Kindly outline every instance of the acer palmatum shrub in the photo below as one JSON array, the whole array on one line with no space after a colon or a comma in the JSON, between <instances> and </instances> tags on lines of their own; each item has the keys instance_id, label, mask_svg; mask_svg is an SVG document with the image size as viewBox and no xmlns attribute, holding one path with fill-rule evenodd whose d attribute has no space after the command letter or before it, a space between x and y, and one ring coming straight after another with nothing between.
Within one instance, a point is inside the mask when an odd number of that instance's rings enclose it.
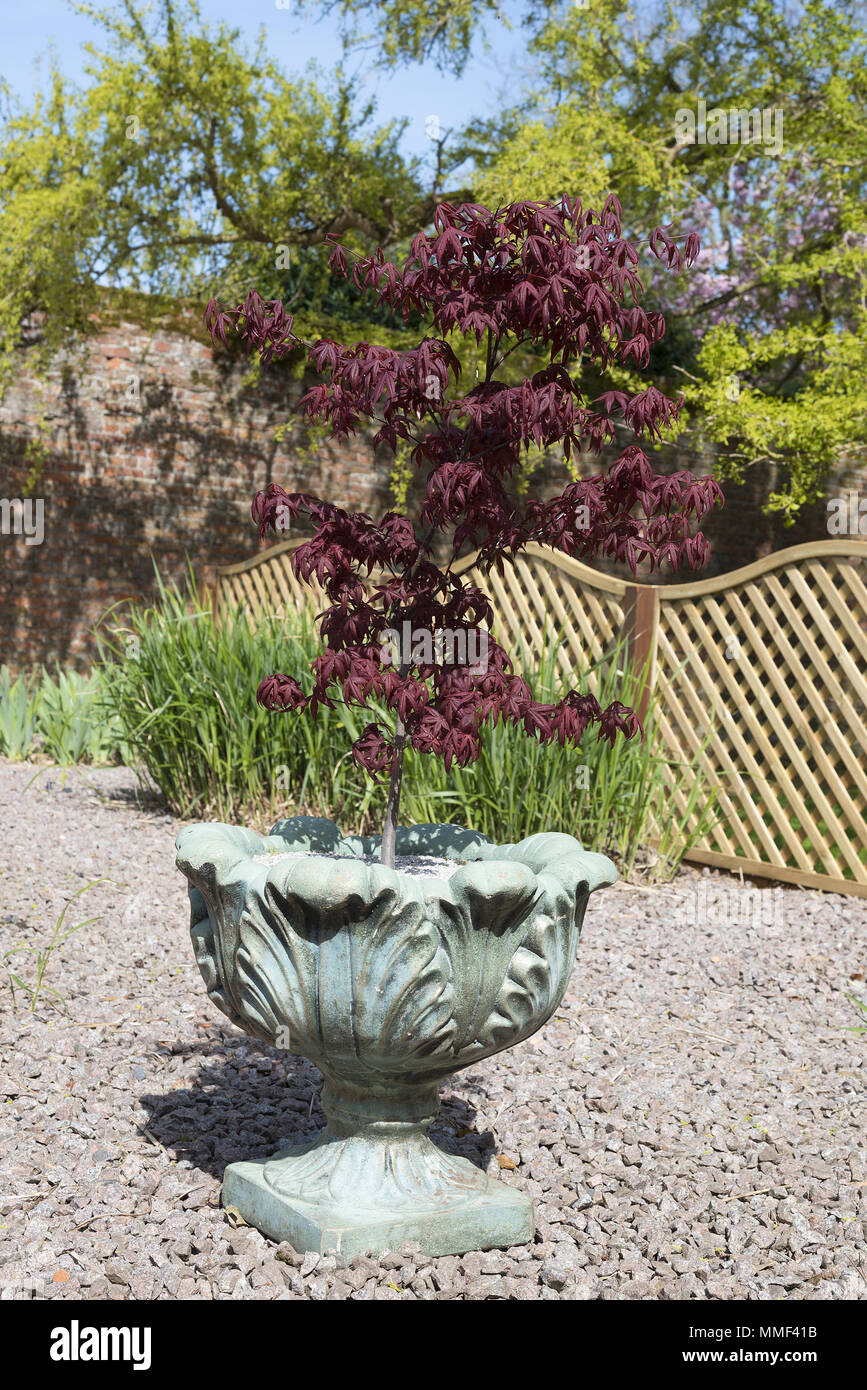
<instances>
[{"instance_id":1,"label":"acer palmatum shrub","mask_svg":"<svg viewBox=\"0 0 867 1390\"><path fill-rule=\"evenodd\" d=\"M425 475L424 499L416 520L392 510L378 520L305 493L289 493L273 482L252 501L261 536L306 513L316 529L291 557L298 577L319 579L330 604L321 616L322 650L312 663L313 689L306 693L297 678L275 672L260 683L257 699L269 709L315 712L340 700L363 709L373 700L386 704L394 724L370 721L353 744L353 758L372 777L389 780L380 859L392 868L406 746L442 759L446 770L478 759L486 726L510 721L541 742L577 745L590 727L609 742L641 732L637 716L617 700L602 708L593 696L573 689L554 702L538 701L501 646L487 638L484 661L455 659L455 636L477 655L472 639L494 616L488 594L451 569L455 560L477 549L479 570L502 569L531 541L585 560L613 556L631 566L700 568L707 560L707 541L689 528L723 498L716 480L686 471L657 475L639 441L661 437L681 408L652 385L635 394L613 388L586 400L581 385L582 365L603 376L613 365L643 369L665 328L662 314L642 308L637 249L621 236L621 205L610 196L599 215L567 197L557 205L523 202L490 211L475 204L438 206L432 234L418 234L402 269L386 260L383 251L353 257L335 241L330 266L408 320L413 311L423 316L435 333L407 352L361 342L349 347L327 339L303 345L281 301L264 302L254 291L233 310L207 305L206 322L216 342L235 332L265 363L307 345L310 365L327 379L304 394L297 408L340 440L374 424L375 444L411 446L413 462ZM580 450L600 453L621 425L636 437L601 473L571 483L552 501L521 497L516 486L524 451L560 446L567 461ZM650 251L676 272L692 262L700 249L694 233L676 240L660 227L650 237ZM484 373L462 391L462 364L450 340L471 337L484 349ZM530 378L510 385L497 372L518 351L548 363ZM453 637L449 646L394 641L403 632ZM433 559L444 534L450 554L440 565Z\"/></svg>"}]
</instances>

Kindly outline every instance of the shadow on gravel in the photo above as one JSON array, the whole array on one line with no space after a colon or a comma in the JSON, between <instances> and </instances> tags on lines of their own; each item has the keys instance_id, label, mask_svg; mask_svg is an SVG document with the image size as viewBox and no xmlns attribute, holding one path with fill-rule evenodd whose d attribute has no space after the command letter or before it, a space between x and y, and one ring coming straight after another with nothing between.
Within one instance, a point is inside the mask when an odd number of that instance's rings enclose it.
<instances>
[{"instance_id":1,"label":"shadow on gravel","mask_svg":"<svg viewBox=\"0 0 867 1390\"><path fill-rule=\"evenodd\" d=\"M137 786L119 786L100 789L106 800L125 804L148 810L156 809L168 813L170 809L168 802L159 791Z\"/></svg>"},{"instance_id":2,"label":"shadow on gravel","mask_svg":"<svg viewBox=\"0 0 867 1390\"><path fill-rule=\"evenodd\" d=\"M118 764L79 765L75 764L63 765L46 761L26 764L14 764L30 773L25 784L17 788L17 794L23 796L31 791L50 793L59 798L79 796L87 800L95 800L105 805L137 810L145 814L155 814L174 819L174 814L160 789L156 786L142 785L128 779L135 776L130 769Z\"/></svg>"},{"instance_id":3,"label":"shadow on gravel","mask_svg":"<svg viewBox=\"0 0 867 1390\"><path fill-rule=\"evenodd\" d=\"M268 1157L282 1147L307 1142L316 1137L327 1121L319 1103L322 1075L308 1060L263 1047L260 1053L242 1059L234 1055L233 1041L218 1042L214 1040L173 1045L171 1055L203 1059L195 1081L164 1093L143 1093L138 1100L148 1113L147 1130L174 1158L187 1160L200 1169L221 1179L226 1164L240 1159ZM484 1171L496 1144L491 1131L475 1132L476 1109L451 1091L441 1098L440 1111L430 1130L430 1138L445 1151L466 1158Z\"/></svg>"}]
</instances>

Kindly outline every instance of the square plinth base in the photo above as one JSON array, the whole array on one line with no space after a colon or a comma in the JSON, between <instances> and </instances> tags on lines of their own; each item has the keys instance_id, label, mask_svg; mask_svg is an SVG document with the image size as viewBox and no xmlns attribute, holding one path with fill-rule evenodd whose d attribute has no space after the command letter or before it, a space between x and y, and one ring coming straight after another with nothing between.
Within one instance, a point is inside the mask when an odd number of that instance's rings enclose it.
<instances>
[{"instance_id":1,"label":"square plinth base","mask_svg":"<svg viewBox=\"0 0 867 1390\"><path fill-rule=\"evenodd\" d=\"M222 1188L222 1206L236 1208L245 1221L276 1241L288 1241L297 1252L341 1253L347 1261L361 1254L377 1255L397 1250L403 1241L415 1241L432 1257L524 1244L532 1239L535 1228L531 1198L493 1179L489 1191L452 1206L421 1207L395 1213L352 1210L347 1207L314 1205L278 1194L264 1181L265 1160L235 1162L226 1168Z\"/></svg>"}]
</instances>

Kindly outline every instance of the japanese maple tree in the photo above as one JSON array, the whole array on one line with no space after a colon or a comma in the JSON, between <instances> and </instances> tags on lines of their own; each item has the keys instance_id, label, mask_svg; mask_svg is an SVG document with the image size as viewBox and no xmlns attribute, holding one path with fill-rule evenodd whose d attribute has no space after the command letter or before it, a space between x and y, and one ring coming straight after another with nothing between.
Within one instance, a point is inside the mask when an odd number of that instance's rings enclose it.
<instances>
[{"instance_id":1,"label":"japanese maple tree","mask_svg":"<svg viewBox=\"0 0 867 1390\"><path fill-rule=\"evenodd\" d=\"M325 423L339 440L375 424L375 444L410 444L413 462L425 473L425 497L417 520L390 510L377 521L306 493L289 493L273 482L251 505L261 533L281 531L301 512L310 517L316 530L291 556L298 577L319 580L330 604L320 618L324 648L312 664L313 690L278 672L260 682L258 700L272 710L317 710L338 700L367 709L375 699L393 714L388 728L373 718L352 748L354 758L370 775L389 779L381 861L393 867L403 762L406 746L464 767L478 758L485 726L501 720L519 724L531 738L577 745L591 724L609 741L640 732L636 714L617 701L602 709L592 695L572 690L555 703L538 702L502 647L487 637L486 662L476 665L402 647L396 660L392 634L408 622L413 632L471 634L493 620L489 596L452 567L459 557L477 549L479 569L502 568L532 541L587 560L606 555L637 565L703 566L708 542L690 527L723 498L715 479L686 472L658 475L638 443L632 443L601 473L572 483L552 501L522 500L513 486L527 448L560 446L567 461L578 449L598 453L624 424L637 439L659 437L681 407L652 386L635 395L613 389L586 400L579 383L582 361L603 374L613 363L646 367L651 346L665 331L662 315L642 309L637 249L621 237L621 205L610 196L599 215L568 196L556 204L520 202L492 211L474 204L438 206L432 234L418 234L402 269L386 260L382 251L353 258L335 241L330 266L407 319L416 310L437 333L406 352L361 342L349 347L327 339L308 344L310 365L327 379L306 392L297 406L312 421ZM302 345L280 300L265 302L254 292L232 310L210 301L205 318L215 342L234 331L267 362ZM697 235L678 241L661 228L651 235L650 250L677 272L699 253ZM449 340L460 335L484 346L484 375L461 392L461 363ZM520 349L548 364L516 386L497 377L505 359Z\"/></svg>"}]
</instances>

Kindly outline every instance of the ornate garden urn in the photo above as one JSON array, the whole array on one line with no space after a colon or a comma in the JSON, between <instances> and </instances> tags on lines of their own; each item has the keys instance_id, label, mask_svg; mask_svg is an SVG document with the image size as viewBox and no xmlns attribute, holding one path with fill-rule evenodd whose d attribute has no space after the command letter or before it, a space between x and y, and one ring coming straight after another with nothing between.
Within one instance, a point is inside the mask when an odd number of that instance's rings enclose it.
<instances>
[{"instance_id":1,"label":"ornate garden urn","mask_svg":"<svg viewBox=\"0 0 867 1390\"><path fill-rule=\"evenodd\" d=\"M434 1145L425 1132L437 1112L437 1085L444 1077L533 1035L558 1007L568 983L590 892L617 879L612 862L561 833L540 833L516 844L496 845L477 833L447 825L422 825L398 831L395 871L375 861L380 837L342 837L336 825L325 819L299 817L277 823L268 836L221 824L194 824L177 838L177 864L190 881L191 931L197 961L211 999L234 1023L263 1042L310 1058L326 1077L321 1100L328 1124L316 1139L265 1158L233 1163L225 1170L222 1200L265 1234L303 1251L379 1254L414 1239L432 1256L524 1243L534 1234L531 1198Z\"/></svg>"}]
</instances>

